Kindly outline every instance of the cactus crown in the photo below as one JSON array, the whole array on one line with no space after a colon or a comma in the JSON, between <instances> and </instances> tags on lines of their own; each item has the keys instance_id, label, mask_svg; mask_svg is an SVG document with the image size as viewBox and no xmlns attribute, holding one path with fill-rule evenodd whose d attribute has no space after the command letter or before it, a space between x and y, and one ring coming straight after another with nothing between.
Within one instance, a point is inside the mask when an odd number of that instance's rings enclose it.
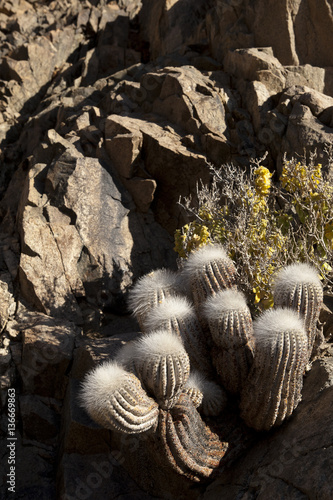
<instances>
[{"instance_id":1,"label":"cactus crown","mask_svg":"<svg viewBox=\"0 0 333 500\"><path fill-rule=\"evenodd\" d=\"M146 335L134 343L135 345L133 351L134 356L137 358L149 357L157 355L164 356L176 354L185 352L183 345L181 341L176 334L169 332L165 330L157 330Z\"/></svg>"},{"instance_id":2,"label":"cactus crown","mask_svg":"<svg viewBox=\"0 0 333 500\"><path fill-rule=\"evenodd\" d=\"M88 373L82 383L79 398L80 405L88 409L95 406L96 400L101 400L118 390L119 386L128 382L128 377L133 377L133 375L128 372L116 362L112 361L110 362L106 362L99 366L98 366Z\"/></svg>"},{"instance_id":3,"label":"cactus crown","mask_svg":"<svg viewBox=\"0 0 333 500\"><path fill-rule=\"evenodd\" d=\"M312 284L321 286L321 282L318 274L315 268L305 263L297 263L284 267L277 275L275 281L274 291L278 288L292 287L298 284Z\"/></svg>"},{"instance_id":4,"label":"cactus crown","mask_svg":"<svg viewBox=\"0 0 333 500\"><path fill-rule=\"evenodd\" d=\"M189 388L193 388L202 391L203 386L204 384L205 378L200 372L196 371L191 371L190 375L185 384L185 387Z\"/></svg>"},{"instance_id":5,"label":"cactus crown","mask_svg":"<svg viewBox=\"0 0 333 500\"><path fill-rule=\"evenodd\" d=\"M165 289L170 290L176 286L177 276L175 272L165 269L158 269L140 278L129 292L128 303L130 309L136 314L145 311L147 306L147 296L154 291Z\"/></svg>"},{"instance_id":6,"label":"cactus crown","mask_svg":"<svg viewBox=\"0 0 333 500\"><path fill-rule=\"evenodd\" d=\"M276 308L264 312L258 319L254 321L254 333L256 344L269 341L275 334L290 331L304 332L304 328L303 321L299 318L297 313L294 310L286 308Z\"/></svg>"},{"instance_id":7,"label":"cactus crown","mask_svg":"<svg viewBox=\"0 0 333 500\"><path fill-rule=\"evenodd\" d=\"M221 404L226 402L227 398L223 388L215 382L204 377L201 373L197 371L193 371L186 382L184 388L193 388L201 391L206 401L210 403L214 400L221 399Z\"/></svg>"},{"instance_id":8,"label":"cactus crown","mask_svg":"<svg viewBox=\"0 0 333 500\"><path fill-rule=\"evenodd\" d=\"M146 329L149 329L160 323L173 317L180 317L184 319L189 316L195 314L189 300L184 297L178 296L171 296L166 298L162 303L152 309L147 317L144 322Z\"/></svg>"},{"instance_id":9,"label":"cactus crown","mask_svg":"<svg viewBox=\"0 0 333 500\"><path fill-rule=\"evenodd\" d=\"M228 256L226 251L222 245L214 244L216 245L209 245L202 247L190 254L190 255L185 263L183 272L184 276L188 278L199 269L213 261L218 260L222 260L227 262L233 265L232 260Z\"/></svg>"},{"instance_id":10,"label":"cactus crown","mask_svg":"<svg viewBox=\"0 0 333 500\"><path fill-rule=\"evenodd\" d=\"M243 310L247 308L247 303L245 297L243 293L236 290L230 289L228 290L222 290L218 292L213 296L208 298L205 303L203 307L203 312L208 321L211 317L218 318L226 312L230 311Z\"/></svg>"}]
</instances>

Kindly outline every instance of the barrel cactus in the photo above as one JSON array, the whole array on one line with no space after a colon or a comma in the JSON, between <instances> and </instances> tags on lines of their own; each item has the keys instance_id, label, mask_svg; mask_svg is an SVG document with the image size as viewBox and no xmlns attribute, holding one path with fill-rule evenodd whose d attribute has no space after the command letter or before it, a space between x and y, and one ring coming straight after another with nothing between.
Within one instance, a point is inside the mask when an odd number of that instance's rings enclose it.
<instances>
[{"instance_id":1,"label":"barrel cactus","mask_svg":"<svg viewBox=\"0 0 333 500\"><path fill-rule=\"evenodd\" d=\"M195 372L191 372L190 376L184 387L183 392L189 394L195 405L204 416L217 416L225 409L228 399L226 392L219 384L212 380L206 378L202 373L194 371Z\"/></svg>"},{"instance_id":2,"label":"barrel cactus","mask_svg":"<svg viewBox=\"0 0 333 500\"><path fill-rule=\"evenodd\" d=\"M305 327L308 337L308 345L309 355L311 355L316 336L316 326L323 303L323 288L317 272L312 266L304 263L296 263L288 266L281 270L276 278L273 293L274 301L277 306L291 307L305 320Z\"/></svg>"},{"instance_id":3,"label":"barrel cactus","mask_svg":"<svg viewBox=\"0 0 333 500\"><path fill-rule=\"evenodd\" d=\"M149 394L153 395L156 399L161 407L165 409L172 407L178 399L184 385L189 377L190 371L190 363L189 358L180 339L174 334L164 330L160 330L144 336L133 344L133 353L134 365L139 378Z\"/></svg>"},{"instance_id":4,"label":"barrel cactus","mask_svg":"<svg viewBox=\"0 0 333 500\"><path fill-rule=\"evenodd\" d=\"M178 296L171 296L166 299L155 307L153 307L143 323L143 328L144 332L153 331L162 328L170 332L176 333L183 342L190 359L192 367L209 376L213 376L213 369L209 353L209 349L206 336L204 334L200 323L198 319L193 306L186 297Z\"/></svg>"},{"instance_id":5,"label":"barrel cactus","mask_svg":"<svg viewBox=\"0 0 333 500\"><path fill-rule=\"evenodd\" d=\"M165 464L180 474L194 481L200 481L211 476L218 466L227 449L228 445L220 440L219 436L212 432L202 419L196 407L201 404L203 395L199 389L189 382L189 360L181 340L174 334L161 330L141 337L120 350L117 355L118 362L107 362L88 373L83 383L80 396L82 404L92 419L102 426L121 433L142 435L146 431L151 431L150 438L154 442L162 443L162 448L156 450L156 445L152 447L152 453L157 453L156 462L159 463L162 455ZM129 364L130 355L134 357L132 367L138 372L138 377L126 370L120 363Z\"/></svg>"},{"instance_id":6,"label":"barrel cactus","mask_svg":"<svg viewBox=\"0 0 333 500\"><path fill-rule=\"evenodd\" d=\"M308 359L308 341L303 323L295 311L281 308L267 311L254 322L255 352L254 360L249 374L247 382L242 391L240 404L241 416L249 427L259 430L268 430L274 426L280 425L284 420L288 418L301 400L301 391L303 383L303 376Z\"/></svg>"},{"instance_id":7,"label":"barrel cactus","mask_svg":"<svg viewBox=\"0 0 333 500\"><path fill-rule=\"evenodd\" d=\"M204 246L190 255L185 263L182 271L182 275L193 297L194 304L200 318L202 306L206 298L216 293L221 290L235 286L236 282L236 269L234 263L228 256L224 248L220 245L214 245Z\"/></svg>"},{"instance_id":8,"label":"barrel cactus","mask_svg":"<svg viewBox=\"0 0 333 500\"><path fill-rule=\"evenodd\" d=\"M149 312L154 306L162 302L167 297L176 294L177 287L178 276L175 272L165 269L159 269L145 275L139 279L129 293L128 304L130 309L136 317L140 325L141 329L143 329L143 323Z\"/></svg>"},{"instance_id":9,"label":"barrel cactus","mask_svg":"<svg viewBox=\"0 0 333 500\"><path fill-rule=\"evenodd\" d=\"M84 406L91 418L101 426L109 429L129 434L138 434L146 431L157 425L158 416L158 405L144 390L139 379L133 374L127 371L115 362L106 362L95 369L87 375L82 385L80 397L82 406Z\"/></svg>"},{"instance_id":10,"label":"barrel cactus","mask_svg":"<svg viewBox=\"0 0 333 500\"><path fill-rule=\"evenodd\" d=\"M214 472L218 469L220 463L228 448L228 443L222 442L218 436L210 430L208 426L204 423L196 409L189 395L183 393L174 407L168 412L161 410L160 415L158 433L163 445L161 451L165 456L171 468L180 474L196 482L211 477Z\"/></svg>"},{"instance_id":11,"label":"barrel cactus","mask_svg":"<svg viewBox=\"0 0 333 500\"><path fill-rule=\"evenodd\" d=\"M223 385L227 390L233 393L239 393L246 380L253 360L254 342L252 322L251 314L243 294L235 289L223 290L206 300L203 309L204 314L209 325L213 343L215 344L212 350L212 354L213 362L220 377Z\"/></svg>"},{"instance_id":12,"label":"barrel cactus","mask_svg":"<svg viewBox=\"0 0 333 500\"><path fill-rule=\"evenodd\" d=\"M212 380L204 379L201 383L200 387L203 394L203 399L201 405L199 409L203 415L212 417L221 414L225 409L227 405L228 401L228 397L225 390L217 383Z\"/></svg>"},{"instance_id":13,"label":"barrel cactus","mask_svg":"<svg viewBox=\"0 0 333 500\"><path fill-rule=\"evenodd\" d=\"M202 385L202 375L198 372L191 372L191 373L183 388L182 392L188 395L192 401L195 407L198 408L202 405L203 398Z\"/></svg>"}]
</instances>

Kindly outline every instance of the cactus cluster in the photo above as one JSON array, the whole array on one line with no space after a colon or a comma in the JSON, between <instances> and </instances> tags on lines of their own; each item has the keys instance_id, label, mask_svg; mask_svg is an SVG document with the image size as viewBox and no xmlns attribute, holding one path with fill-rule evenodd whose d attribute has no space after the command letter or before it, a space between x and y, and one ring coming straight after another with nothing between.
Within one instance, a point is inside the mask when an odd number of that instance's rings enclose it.
<instances>
[{"instance_id":1,"label":"cactus cluster","mask_svg":"<svg viewBox=\"0 0 333 500\"><path fill-rule=\"evenodd\" d=\"M323 300L323 290L316 272L306 264L295 264L285 267L276 277L274 291L275 307L253 320L244 296L237 288L237 273L234 264L220 245L210 245L193 252L178 273L162 270L158 270L140 279L130 292L129 304L139 323L142 335L121 348L114 361L106 363L87 374L82 386L81 400L89 415L100 425L119 432L156 437L166 464L179 474L194 481L200 481L211 476L227 460L229 444L221 433L213 432L207 423L219 418L227 410L229 401L236 404L240 415L246 426L259 431L266 431L283 423L292 413L300 401L304 373L310 358L316 334L316 325Z\"/></svg>"}]
</instances>

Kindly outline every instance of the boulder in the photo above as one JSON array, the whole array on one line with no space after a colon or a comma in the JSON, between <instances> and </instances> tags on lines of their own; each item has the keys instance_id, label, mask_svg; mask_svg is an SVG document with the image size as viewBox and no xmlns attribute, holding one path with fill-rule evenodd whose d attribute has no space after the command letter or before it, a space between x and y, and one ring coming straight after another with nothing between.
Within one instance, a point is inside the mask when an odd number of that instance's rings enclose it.
<instances>
[{"instance_id":1,"label":"boulder","mask_svg":"<svg viewBox=\"0 0 333 500\"><path fill-rule=\"evenodd\" d=\"M277 109L283 114L288 116L288 124L281 145L281 151L290 156L297 154L301 156L306 152L317 150L319 163L323 155L325 147L330 144L333 130L331 126L333 124L331 112L333 108L333 101L332 97L327 96L309 88L300 86L289 88L281 97ZM281 167L282 153L279 154L278 171Z\"/></svg>"},{"instance_id":2,"label":"boulder","mask_svg":"<svg viewBox=\"0 0 333 500\"><path fill-rule=\"evenodd\" d=\"M292 105L297 102L308 107L313 115L317 117L327 108L332 107L333 103L333 98L313 89L306 86L299 85L295 85L287 89L282 93L277 109L283 113L287 114L291 112Z\"/></svg>"},{"instance_id":3,"label":"boulder","mask_svg":"<svg viewBox=\"0 0 333 500\"><path fill-rule=\"evenodd\" d=\"M136 182L144 182L138 179L137 173L143 172L149 184L145 186L146 192L137 192L136 196L147 195L149 201L152 197L156 187L157 193L155 206L157 221L172 234L178 225L181 214L177 202L180 196L187 196L195 190L195 182L191 183L191 176L194 175L196 180L199 176L204 180L208 180L208 172L205 157L185 147L182 143L178 134L173 128L164 126L156 116L156 122L149 122L140 118L126 116L110 115L105 122L105 148L116 167L126 187L134 194L137 187L131 184L136 176ZM117 155L117 147L119 143L127 150L121 156ZM173 189L177 184L177 190ZM146 202L143 198L141 203Z\"/></svg>"},{"instance_id":4,"label":"boulder","mask_svg":"<svg viewBox=\"0 0 333 500\"><path fill-rule=\"evenodd\" d=\"M332 136L333 128L323 124L320 120L313 115L308 107L298 102L293 106L288 122L287 130L282 142L282 150L290 155L304 155L304 151L310 152L316 150L320 160L323 156L324 146L330 144Z\"/></svg>"},{"instance_id":5,"label":"boulder","mask_svg":"<svg viewBox=\"0 0 333 500\"><path fill-rule=\"evenodd\" d=\"M180 2L173 0L143 0L139 16L141 29L144 37L150 43L151 56L153 59L159 56L183 51L186 46L193 44L206 44L205 15L210 4L202 0L197 1L194 6L184 2Z\"/></svg>"},{"instance_id":6,"label":"boulder","mask_svg":"<svg viewBox=\"0 0 333 500\"><path fill-rule=\"evenodd\" d=\"M79 44L82 38L78 35L76 35L73 27L67 27L63 32L52 32L51 39L44 36L39 36L35 42L23 44L16 53L12 53L4 58L1 64L1 72L2 78L12 83L8 112L13 114L21 111L25 105L25 112L31 112L36 106L41 96L38 94L44 90L44 86L51 81L55 68L61 67L66 61L68 57Z\"/></svg>"},{"instance_id":7,"label":"boulder","mask_svg":"<svg viewBox=\"0 0 333 500\"><path fill-rule=\"evenodd\" d=\"M38 309L47 314L57 314L72 319L77 322L81 322L81 314L73 293L71 286L73 282L80 286L76 269L74 268L74 281L71 273L73 264L75 265L81 253L82 243L74 226L66 232L66 226L71 226L71 218L61 213L57 216L54 210L50 210L48 215L49 221L46 217L46 211L42 209L47 197L43 192L43 185L41 184L36 188L36 177L46 176L46 172L48 168L45 164L38 164L29 173L21 201L20 228L22 247L19 270L22 294ZM66 270L62 256L62 251L67 253Z\"/></svg>"},{"instance_id":8,"label":"boulder","mask_svg":"<svg viewBox=\"0 0 333 500\"><path fill-rule=\"evenodd\" d=\"M286 81L285 87L289 88L298 85L309 87L319 92L324 93L328 93L324 91L326 87L325 81L326 77L326 72L325 68L310 65L309 63L304 65L290 66L284 66L284 73Z\"/></svg>"},{"instance_id":9,"label":"boulder","mask_svg":"<svg viewBox=\"0 0 333 500\"><path fill-rule=\"evenodd\" d=\"M283 78L283 67L279 60L274 56L272 48L270 46L261 48L238 49L228 52L224 59L224 70L239 78L251 81L258 79L258 73L262 71L269 71L281 79Z\"/></svg>"},{"instance_id":10,"label":"boulder","mask_svg":"<svg viewBox=\"0 0 333 500\"><path fill-rule=\"evenodd\" d=\"M249 82L246 88L245 100L247 109L251 115L254 128L255 132L258 134L260 130L262 125L266 122L267 113L273 108L273 104L270 98L271 96L266 86L262 83L258 81Z\"/></svg>"},{"instance_id":11,"label":"boulder","mask_svg":"<svg viewBox=\"0 0 333 500\"><path fill-rule=\"evenodd\" d=\"M120 4L116 5L111 3L99 8L85 9L78 21L87 30L97 35L97 42L96 47L89 50L85 59L81 83L85 85L91 84L95 82L99 75L107 74L111 72L115 72L121 68L130 66L140 62L140 53L134 48L128 47L129 31L129 17ZM136 7L132 6L133 10L127 5L127 11L135 12Z\"/></svg>"},{"instance_id":12,"label":"boulder","mask_svg":"<svg viewBox=\"0 0 333 500\"><path fill-rule=\"evenodd\" d=\"M220 96L213 87L212 83L193 67L186 66L179 69L171 68L165 68L163 72L165 75L158 98L154 100L153 111L166 117L172 122L184 128L188 133L197 134L198 132L207 133L223 134L226 130L224 106Z\"/></svg>"},{"instance_id":13,"label":"boulder","mask_svg":"<svg viewBox=\"0 0 333 500\"><path fill-rule=\"evenodd\" d=\"M31 394L59 399L63 399L65 394L67 382L66 374L71 362L73 353L75 338L79 335L80 331L74 324L68 321L53 318L40 313L25 313L19 318L18 326L22 334L22 354L21 360L17 366L22 382L22 390L24 394Z\"/></svg>"}]
</instances>

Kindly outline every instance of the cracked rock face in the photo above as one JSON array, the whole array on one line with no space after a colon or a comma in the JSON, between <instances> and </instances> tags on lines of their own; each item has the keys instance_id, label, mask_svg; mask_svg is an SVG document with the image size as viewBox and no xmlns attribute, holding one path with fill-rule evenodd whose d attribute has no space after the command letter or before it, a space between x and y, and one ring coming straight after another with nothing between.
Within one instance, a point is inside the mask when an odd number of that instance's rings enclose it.
<instances>
[{"instance_id":1,"label":"cracked rock face","mask_svg":"<svg viewBox=\"0 0 333 500\"><path fill-rule=\"evenodd\" d=\"M85 157L67 141L62 139L54 130L49 130L49 137L53 145L60 146L63 151L60 155L56 154L48 163L37 163L29 168L19 203L18 218L18 230L21 236L22 248L19 266L20 293L30 304L46 314L57 317L63 317L80 324L83 320L78 301L84 297L97 307L124 308L122 297L132 282L134 276L145 267L144 261L138 261L153 245L150 235L136 238L131 228L141 226L140 216L131 210L132 203L129 196L120 184L116 183L98 158ZM163 238L161 230L156 224L156 231L161 232L162 240L157 242L155 248L163 252L163 239L169 244L167 236Z\"/></svg>"},{"instance_id":2,"label":"cracked rock face","mask_svg":"<svg viewBox=\"0 0 333 500\"><path fill-rule=\"evenodd\" d=\"M139 277L158 268L176 269L173 232L186 222L178 198L196 194L197 182L209 183L209 163L216 167L231 161L241 166L268 151L267 166L280 173L284 152L288 155L316 149L323 164L325 144L333 141L333 58L328 48L332 40L332 12L325 0L287 3L256 2L255 9L249 0L229 0L202 2L134 0L35 1L0 0L0 274L0 445L7 437L7 389L16 388L16 488L18 498L150 498L267 498L272 492L279 498L332 498L332 356L333 306L328 296L320 317L326 339L310 373L304 379L303 400L288 423L265 436L240 433L236 451L243 450L240 460L205 487L192 488L172 471L169 476L148 457L155 456L157 443L123 438L94 424L78 405L77 396L83 375L99 362L114 358L122 345L136 338L140 326L127 309L127 294ZM0 465L1 482L6 485L7 461L5 456ZM225 438L234 430L228 421ZM5 487L0 498L10 498Z\"/></svg>"}]
</instances>

